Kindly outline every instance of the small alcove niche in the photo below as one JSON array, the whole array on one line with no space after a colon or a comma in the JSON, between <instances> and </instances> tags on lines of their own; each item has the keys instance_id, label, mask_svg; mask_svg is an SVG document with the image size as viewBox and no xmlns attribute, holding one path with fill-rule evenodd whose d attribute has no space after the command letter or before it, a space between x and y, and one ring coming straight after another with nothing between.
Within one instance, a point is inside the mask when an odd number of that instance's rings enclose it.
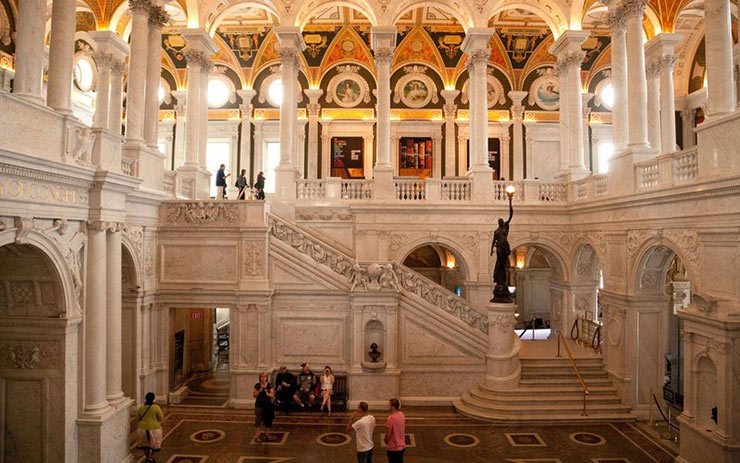
<instances>
[{"instance_id":1,"label":"small alcove niche","mask_svg":"<svg viewBox=\"0 0 740 463\"><path fill-rule=\"evenodd\" d=\"M362 365L364 369L374 371L385 369L386 364L385 356L386 354L386 336L384 324L375 318L367 322L365 326L364 333L363 352L364 350ZM381 354L375 363L369 354L373 343L377 344L378 350Z\"/></svg>"}]
</instances>

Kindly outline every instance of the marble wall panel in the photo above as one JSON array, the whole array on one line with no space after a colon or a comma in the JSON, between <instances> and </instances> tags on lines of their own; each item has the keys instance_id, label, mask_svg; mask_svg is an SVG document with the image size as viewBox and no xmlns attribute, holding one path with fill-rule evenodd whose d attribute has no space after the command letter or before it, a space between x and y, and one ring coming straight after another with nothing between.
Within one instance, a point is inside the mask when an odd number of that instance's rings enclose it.
<instances>
[{"instance_id":1,"label":"marble wall panel","mask_svg":"<svg viewBox=\"0 0 740 463\"><path fill-rule=\"evenodd\" d=\"M320 314L298 316L286 314L278 315L273 323L276 334L275 338L275 346L277 353L276 359L278 364L297 365L303 362L313 363L316 372L325 365L330 365L337 369L346 365L349 360L349 351L347 343L347 321L344 314L333 317L327 317Z\"/></svg>"},{"instance_id":2,"label":"marble wall panel","mask_svg":"<svg viewBox=\"0 0 740 463\"><path fill-rule=\"evenodd\" d=\"M438 331L403 316L401 324L401 365L446 365L477 364L482 361L476 358Z\"/></svg>"},{"instance_id":3,"label":"marble wall panel","mask_svg":"<svg viewBox=\"0 0 740 463\"><path fill-rule=\"evenodd\" d=\"M238 245L234 243L226 243L218 242L206 244L180 243L171 242L161 246L161 267L160 282L165 283L236 283L238 279Z\"/></svg>"},{"instance_id":4,"label":"marble wall panel","mask_svg":"<svg viewBox=\"0 0 740 463\"><path fill-rule=\"evenodd\" d=\"M48 392L45 380L41 378L31 378L25 379L7 378L0 381L2 392L0 396L2 400L3 456L5 462L39 462L46 461L49 456L47 450L47 437L46 420L47 396Z\"/></svg>"},{"instance_id":5,"label":"marble wall panel","mask_svg":"<svg viewBox=\"0 0 740 463\"><path fill-rule=\"evenodd\" d=\"M452 397L456 398L468 391L483 377L484 372L473 371L463 372L454 372L447 371L443 368L439 368L441 369L421 372L412 372L408 371L401 375L399 395L404 398L445 397Z\"/></svg>"}]
</instances>

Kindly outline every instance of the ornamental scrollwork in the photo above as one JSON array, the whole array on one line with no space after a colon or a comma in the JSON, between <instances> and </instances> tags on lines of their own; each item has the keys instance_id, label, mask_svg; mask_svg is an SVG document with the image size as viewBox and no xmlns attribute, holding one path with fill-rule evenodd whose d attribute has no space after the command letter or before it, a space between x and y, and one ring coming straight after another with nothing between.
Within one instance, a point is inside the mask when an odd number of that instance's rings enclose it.
<instances>
[{"instance_id":1,"label":"ornamental scrollwork","mask_svg":"<svg viewBox=\"0 0 740 463\"><path fill-rule=\"evenodd\" d=\"M167 204L165 211L167 223L172 224L182 223L195 224L214 224L224 222L232 223L236 221L236 216L234 212L236 205L229 204L224 202L187 202L183 203Z\"/></svg>"}]
</instances>

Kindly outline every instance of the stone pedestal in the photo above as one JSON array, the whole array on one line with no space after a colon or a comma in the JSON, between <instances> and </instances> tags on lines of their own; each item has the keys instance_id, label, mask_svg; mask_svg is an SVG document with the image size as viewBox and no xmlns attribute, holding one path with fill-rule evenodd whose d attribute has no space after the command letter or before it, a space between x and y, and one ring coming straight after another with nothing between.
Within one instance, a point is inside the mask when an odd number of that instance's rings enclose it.
<instances>
[{"instance_id":1,"label":"stone pedestal","mask_svg":"<svg viewBox=\"0 0 740 463\"><path fill-rule=\"evenodd\" d=\"M514 389L518 387L521 374L521 365L519 359L519 353L521 342L514 332L516 304L489 303L487 307L489 323L488 328L489 350L486 356L487 372L485 379L485 384L487 388L498 390Z\"/></svg>"},{"instance_id":2,"label":"stone pedestal","mask_svg":"<svg viewBox=\"0 0 740 463\"><path fill-rule=\"evenodd\" d=\"M391 201L394 197L395 193L395 189L393 177L393 168L389 165L391 164L383 165L376 164L373 171L373 190L372 192L374 200Z\"/></svg>"},{"instance_id":3,"label":"stone pedestal","mask_svg":"<svg viewBox=\"0 0 740 463\"><path fill-rule=\"evenodd\" d=\"M105 463L134 462L134 457L130 451L127 437L130 431L129 408L132 404L132 400L126 399L116 408L112 408L104 414L88 418L84 417L77 420L78 442L78 460L90 463Z\"/></svg>"},{"instance_id":4,"label":"stone pedestal","mask_svg":"<svg viewBox=\"0 0 740 463\"><path fill-rule=\"evenodd\" d=\"M167 156L159 151L157 147L148 147L141 141L128 141L123 144L122 155L123 159L134 160L135 169L129 174L142 180L143 187L155 190L163 190L164 162Z\"/></svg>"},{"instance_id":5,"label":"stone pedestal","mask_svg":"<svg viewBox=\"0 0 740 463\"><path fill-rule=\"evenodd\" d=\"M177 169L178 176L186 180L192 181L193 186L194 186L192 194L194 199L209 199L210 195L210 186L211 176L210 172L197 166L190 164L186 164Z\"/></svg>"}]
</instances>

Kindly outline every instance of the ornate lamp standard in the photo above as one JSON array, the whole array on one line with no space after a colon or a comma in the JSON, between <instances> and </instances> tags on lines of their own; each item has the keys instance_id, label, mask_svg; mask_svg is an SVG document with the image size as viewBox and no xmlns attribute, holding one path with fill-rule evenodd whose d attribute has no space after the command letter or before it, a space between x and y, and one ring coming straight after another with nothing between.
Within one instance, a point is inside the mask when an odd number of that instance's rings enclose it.
<instances>
[{"instance_id":1,"label":"ornate lamp standard","mask_svg":"<svg viewBox=\"0 0 740 463\"><path fill-rule=\"evenodd\" d=\"M498 228L494 231L490 254L491 256L496 251L496 261L493 272L493 278L495 285L493 293L493 297L489 302L502 303L513 303L508 286L507 270L511 251L508 239L509 225L513 216L513 208L512 201L516 191L514 185L509 185L504 189L509 200L509 217L505 222L502 217L498 219Z\"/></svg>"}]
</instances>

